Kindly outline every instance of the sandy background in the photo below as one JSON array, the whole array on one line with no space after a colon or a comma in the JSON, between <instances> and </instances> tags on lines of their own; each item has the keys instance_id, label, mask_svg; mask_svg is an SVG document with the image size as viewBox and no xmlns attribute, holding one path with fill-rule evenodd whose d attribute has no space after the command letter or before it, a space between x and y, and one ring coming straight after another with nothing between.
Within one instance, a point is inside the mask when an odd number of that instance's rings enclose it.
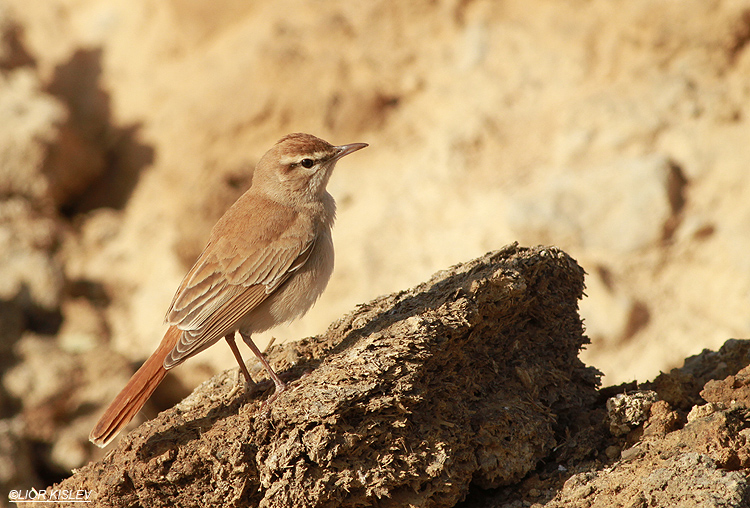
<instances>
[{"instance_id":1,"label":"sandy background","mask_svg":"<svg viewBox=\"0 0 750 508\"><path fill-rule=\"evenodd\" d=\"M81 430L92 424L98 411L160 340L164 313L180 280L202 248L213 222L248 187L255 162L276 140L288 132L307 131L336 144L367 142L371 147L341 161L328 187L340 206L334 234L337 264L327 292L305 319L270 333L282 342L317 333L356 304L416 284L438 270L512 243L558 245L587 269L587 296L580 306L592 341L583 360L605 372L604 384L651 379L705 348L718 348L727 338L750 336L750 74L750 1L379 1L357 2L287 1L3 0L0 6L0 322L3 333L3 415L42 412L50 422L66 421L70 406L93 405L85 415L76 415ZM228 347L215 347L176 370L178 393L184 393L215 372L235 365ZM73 467L90 456L76 429L62 450L50 451L61 467ZM36 438L62 443L53 423ZM67 406L48 409L65 392Z\"/></svg>"}]
</instances>

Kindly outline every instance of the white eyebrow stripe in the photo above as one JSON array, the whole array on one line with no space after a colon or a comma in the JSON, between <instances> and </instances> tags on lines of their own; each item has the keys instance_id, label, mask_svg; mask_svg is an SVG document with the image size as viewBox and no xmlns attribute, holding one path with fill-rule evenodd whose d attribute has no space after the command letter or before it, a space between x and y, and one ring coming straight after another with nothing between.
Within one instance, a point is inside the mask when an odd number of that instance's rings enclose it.
<instances>
[{"instance_id":1,"label":"white eyebrow stripe","mask_svg":"<svg viewBox=\"0 0 750 508\"><path fill-rule=\"evenodd\" d=\"M299 163L301 160L309 158L317 162L324 158L329 152L324 151L320 151L302 156L298 155L294 156L284 156L280 157L280 163L284 165L296 163Z\"/></svg>"}]
</instances>

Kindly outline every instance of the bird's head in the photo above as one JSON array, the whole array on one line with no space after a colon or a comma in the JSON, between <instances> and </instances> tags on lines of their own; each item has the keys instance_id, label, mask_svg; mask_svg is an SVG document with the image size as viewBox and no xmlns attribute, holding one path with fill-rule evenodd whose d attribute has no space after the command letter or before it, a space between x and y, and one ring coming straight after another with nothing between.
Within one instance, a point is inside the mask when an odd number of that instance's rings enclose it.
<instances>
[{"instance_id":1,"label":"bird's head","mask_svg":"<svg viewBox=\"0 0 750 508\"><path fill-rule=\"evenodd\" d=\"M310 134L294 133L286 136L277 142L260 160L254 172L252 185L275 199L286 202L289 198L294 202L317 199L326 192L326 186L337 161L344 156L367 146L364 142L339 146L335 146Z\"/></svg>"}]
</instances>

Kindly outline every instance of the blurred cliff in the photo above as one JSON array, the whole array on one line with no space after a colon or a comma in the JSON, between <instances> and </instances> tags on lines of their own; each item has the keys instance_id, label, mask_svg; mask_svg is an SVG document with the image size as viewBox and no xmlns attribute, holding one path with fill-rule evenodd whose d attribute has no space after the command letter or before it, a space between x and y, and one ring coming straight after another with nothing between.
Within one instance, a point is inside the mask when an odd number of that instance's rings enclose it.
<instances>
[{"instance_id":1,"label":"blurred cliff","mask_svg":"<svg viewBox=\"0 0 750 508\"><path fill-rule=\"evenodd\" d=\"M183 274L198 255L215 220L249 185L256 160L274 141L288 132L307 131L335 143L368 142L372 148L338 167L329 187L340 206L334 233L338 262L328 291L305 319L270 334L285 342L319 332L357 303L423 281L434 271L513 242L556 244L574 256L588 273L582 311L592 342L583 360L605 372L604 383L651 379L705 348L717 349L728 338L750 335L750 142L750 2L685 1L681 2L492 1L338 2L283 1L5 0L0 6L0 269L1 429L3 456L27 457L14 435L30 437L52 476L84 464L93 453L84 439L101 406L113 396L161 337L163 315ZM153 409L165 409L216 371L233 366L229 348L216 347L180 368L154 401ZM4 481L19 481L27 471L21 461L4 469Z\"/></svg>"}]
</instances>

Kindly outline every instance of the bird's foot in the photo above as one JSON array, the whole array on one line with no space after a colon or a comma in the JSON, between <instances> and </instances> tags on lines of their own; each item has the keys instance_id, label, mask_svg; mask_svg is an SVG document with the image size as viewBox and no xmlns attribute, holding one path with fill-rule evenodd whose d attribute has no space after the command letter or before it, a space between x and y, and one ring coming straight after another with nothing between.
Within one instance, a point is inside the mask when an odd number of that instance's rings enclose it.
<instances>
[{"instance_id":1,"label":"bird's foot","mask_svg":"<svg viewBox=\"0 0 750 508\"><path fill-rule=\"evenodd\" d=\"M266 400L262 402L260 410L266 413L270 411L270 407L273 402L277 399L279 395L287 389L287 385L279 379L279 382L275 383L275 388L274 393L269 396Z\"/></svg>"}]
</instances>

